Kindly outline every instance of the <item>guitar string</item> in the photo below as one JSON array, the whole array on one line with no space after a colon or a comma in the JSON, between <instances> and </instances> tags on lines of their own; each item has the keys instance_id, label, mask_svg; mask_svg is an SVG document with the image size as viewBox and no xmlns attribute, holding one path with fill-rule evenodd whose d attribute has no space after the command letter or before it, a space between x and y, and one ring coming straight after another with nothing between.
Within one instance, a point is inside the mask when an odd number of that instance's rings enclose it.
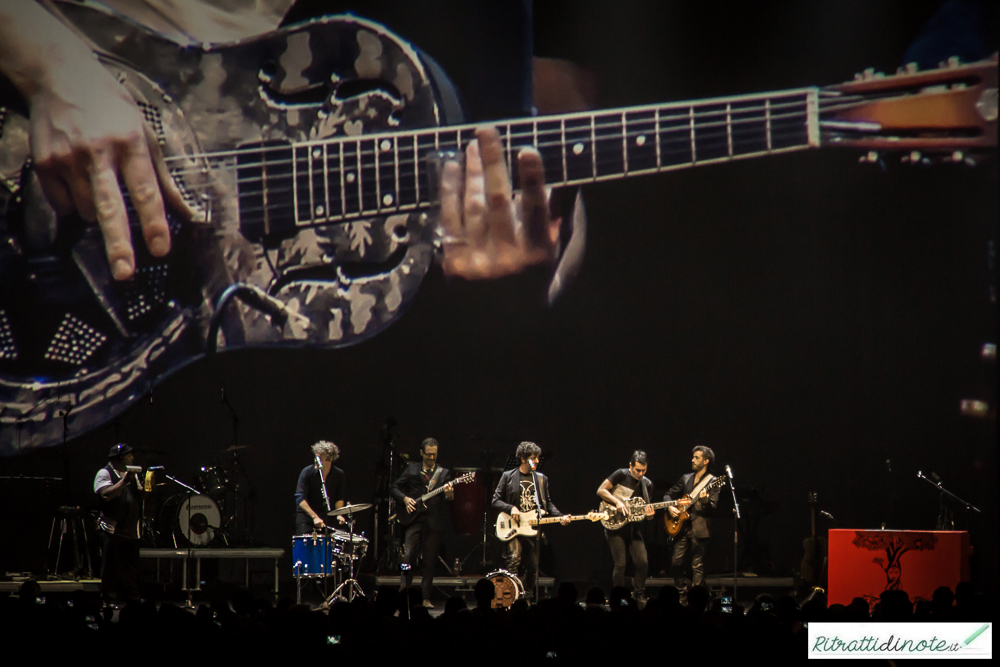
<instances>
[{"instance_id":1,"label":"guitar string","mask_svg":"<svg viewBox=\"0 0 1000 667\"><path fill-rule=\"evenodd\" d=\"M768 151L759 151L742 154L735 153L731 156L727 155L697 160L686 159L662 165L663 156L669 157L681 155L690 156L690 146L686 142L679 150L667 151L661 150L661 164L658 168L654 165L646 167L631 168L630 171L641 171L646 174L687 165L693 166L711 159L729 161L735 161L750 155L765 155ZM359 197L370 200L375 198L375 192L371 191L370 186L359 195L357 184L353 184L342 194L346 195L342 200L340 192L334 192L330 200L330 205L357 204ZM596 179L606 178L609 176L629 174L618 165L624 166L622 160L608 156L597 160L598 172ZM289 187L272 186L266 190L255 190L244 189L239 193L248 197L258 197L266 192L270 199L294 192L295 184L290 174L286 180L290 183ZM398 195L417 191L415 172L400 172L399 188L393 192ZM787 137L801 137L801 129L787 132L774 132L771 137L779 144ZM727 142L719 140L713 143L700 145L703 152L728 146ZM569 178L566 182L582 182L593 181L596 177L590 175L577 178ZM251 213L261 210L265 207L245 206L240 210L244 213ZM319 185L321 192L316 199L322 199L325 204L325 191L322 180ZM277 205L294 208L295 203L291 198ZM263 179L243 179L243 184L254 184L263 182ZM588 162L587 166L582 171L592 174L592 162ZM603 172L602 168L614 164L615 170ZM362 211L350 211L339 215L357 215ZM804 143L790 145L789 148L804 147ZM299 188L308 190L308 184L299 183ZM313 174L314 178L321 178L323 174ZM428 203L414 201L409 205ZM301 201L297 204L301 207L305 206L305 202ZM387 210L395 207L391 206L380 207ZM784 150L780 147L772 150ZM548 171L555 171L554 167ZM336 218L338 214L331 216Z\"/></svg>"},{"instance_id":2,"label":"guitar string","mask_svg":"<svg viewBox=\"0 0 1000 667\"><path fill-rule=\"evenodd\" d=\"M254 169L267 166L275 169L301 163L307 167L316 160L320 160L319 171L325 161L328 167L331 161L342 162L348 159L358 163L357 167L361 169L375 169L374 156L378 154L412 154L415 149L411 146L404 146L393 151L374 151L379 135L347 140L340 139L335 143L350 147L341 158L340 151L328 152L325 158L313 156L301 147L286 145L279 148L270 148L266 151L245 150L244 153L265 152L301 152L306 154L295 155L291 159L248 163L222 163L225 168ZM539 138L534 147L540 151L581 143L614 142L618 148L621 140L653 135L647 150L655 150L656 125L655 120L641 121L652 126L640 129L634 129L620 123L595 127L594 132L616 129L615 133L594 137L593 142L588 135L578 142L568 139L564 142L561 137L568 132L590 133L590 127L564 131L560 129L527 132L500 137L504 153L514 148L513 143L518 140ZM775 114L759 118L741 119L730 122L695 123L695 138L696 146L724 128L728 129L735 127L739 132L743 125L768 123L781 126L787 121L808 116L804 109L793 113ZM676 142L675 136L685 143L690 142L691 124L662 128L662 121L658 135L668 143ZM391 158L381 168L412 165L427 158L405 158L396 160ZM172 171L175 176L204 173L202 166ZM734 143L745 138L733 133ZM242 179L237 182L245 182L250 179ZM805 128L796 127L795 132ZM546 141L547 136L555 140ZM178 159L189 159L186 155ZM761 139L766 140L766 132ZM368 149L364 144L372 144ZM357 151L358 144L363 147ZM285 174L273 174L279 177ZM624 128L625 132L617 131Z\"/></svg>"},{"instance_id":3,"label":"guitar string","mask_svg":"<svg viewBox=\"0 0 1000 667\"><path fill-rule=\"evenodd\" d=\"M298 203L299 210L309 209L308 215L300 217L299 225L324 224L376 215L391 215L396 211L405 212L424 207L432 202L426 199L416 200L417 186L403 183L400 188L394 191L394 204L386 205L379 204L376 209L357 208L359 203L367 204L377 198L374 193L366 189L359 198L355 183L342 200L339 193L329 200L333 213L316 214L303 200ZM619 168L601 174L601 167L609 164L622 165L621 160L597 160L598 172L596 181L616 175L626 176L635 171L641 171L644 175L685 166L695 166L708 161L736 161L751 155L767 155L767 150L743 154L726 155L716 158L705 158L693 161L688 159L673 163L632 169L628 173ZM297 205L291 197L296 188L292 187L270 187L266 191L270 198L283 195L290 195L284 202L262 206L245 205L240 209L242 215L249 215L279 207L294 213ZM593 175L547 184L558 185L569 183L584 183L596 180ZM265 190L241 191L241 195L258 198ZM326 202L324 190L315 197L322 206ZM788 132L786 136L801 136L801 131ZM673 153L690 155L690 148L683 152L677 150ZM725 141L714 145L717 149L726 146ZM592 174L591 163L584 171ZM343 205L347 207L347 212L337 210ZM781 133L772 133L772 137L781 138ZM258 183L259 179L251 179L248 183ZM299 185L300 189L308 189L307 185ZM409 182L415 181L411 172ZM406 197L411 193L415 195L411 198ZM774 150L781 151L785 149L779 148ZM404 180L401 173L400 181Z\"/></svg>"},{"instance_id":4,"label":"guitar string","mask_svg":"<svg viewBox=\"0 0 1000 667\"><path fill-rule=\"evenodd\" d=\"M293 144L287 143L231 149L222 151L189 154L166 157L166 162L196 159L217 159L251 153L262 153L284 151L295 148L318 147L324 145L346 144L358 141L375 141L397 137L416 138L425 137L431 138L442 134L456 132L473 132L484 124L423 128L411 131L379 133L349 137L314 139ZM589 131L591 118L595 120L595 129L621 126L621 114L655 114L657 109L630 111L625 108L618 110L597 111L591 116L565 119L559 116L546 116L535 119L517 119L497 122L494 126L515 128L547 123L579 123L578 127L568 127L567 131ZM767 111L801 107L807 103L802 98L762 106L731 108L729 114L742 114L757 111L766 113L757 120L767 120ZM686 107L686 113L660 117L660 123L675 121L689 121L691 108L696 110L695 119L726 115L727 110L697 111L698 107ZM596 124L597 119L616 118L614 123ZM533 131L529 129L517 138L532 137ZM559 127L552 130L538 130L549 132L559 132ZM771 113L769 117L774 118L780 115ZM650 118L647 122L653 122L656 118ZM787 97L778 97L780 101Z\"/></svg>"}]
</instances>

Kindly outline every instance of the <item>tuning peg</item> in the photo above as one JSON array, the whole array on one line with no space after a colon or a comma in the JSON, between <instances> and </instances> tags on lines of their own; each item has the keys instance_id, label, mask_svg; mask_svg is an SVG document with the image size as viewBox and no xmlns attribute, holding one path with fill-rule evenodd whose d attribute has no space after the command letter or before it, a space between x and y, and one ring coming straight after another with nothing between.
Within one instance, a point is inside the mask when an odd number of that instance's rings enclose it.
<instances>
[{"instance_id":1,"label":"tuning peg","mask_svg":"<svg viewBox=\"0 0 1000 667\"><path fill-rule=\"evenodd\" d=\"M901 163L907 163L916 164L921 163L921 153L918 151L912 151L907 155L901 156Z\"/></svg>"},{"instance_id":2,"label":"tuning peg","mask_svg":"<svg viewBox=\"0 0 1000 667\"><path fill-rule=\"evenodd\" d=\"M879 155L877 151L869 151L867 154L859 156L859 163L874 163L879 161Z\"/></svg>"},{"instance_id":3,"label":"tuning peg","mask_svg":"<svg viewBox=\"0 0 1000 667\"><path fill-rule=\"evenodd\" d=\"M947 65L948 67L953 68L959 67L961 64L960 58L957 56L952 56L948 58Z\"/></svg>"},{"instance_id":4,"label":"tuning peg","mask_svg":"<svg viewBox=\"0 0 1000 667\"><path fill-rule=\"evenodd\" d=\"M910 62L905 65L905 69L906 73L910 74L914 74L918 71L919 67L917 62Z\"/></svg>"},{"instance_id":5,"label":"tuning peg","mask_svg":"<svg viewBox=\"0 0 1000 667\"><path fill-rule=\"evenodd\" d=\"M863 73L863 80L870 80L874 78L875 72L874 68L866 68Z\"/></svg>"}]
</instances>

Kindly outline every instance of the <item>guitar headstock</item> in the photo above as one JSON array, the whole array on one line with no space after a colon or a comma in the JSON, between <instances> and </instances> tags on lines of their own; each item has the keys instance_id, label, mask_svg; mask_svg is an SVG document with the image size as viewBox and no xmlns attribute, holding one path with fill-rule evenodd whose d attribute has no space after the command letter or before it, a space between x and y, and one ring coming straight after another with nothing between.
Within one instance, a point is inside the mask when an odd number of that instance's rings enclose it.
<instances>
[{"instance_id":1,"label":"guitar headstock","mask_svg":"<svg viewBox=\"0 0 1000 667\"><path fill-rule=\"evenodd\" d=\"M723 486L726 482L727 478L724 474L716 477L707 485L705 490L708 490Z\"/></svg>"},{"instance_id":2,"label":"guitar headstock","mask_svg":"<svg viewBox=\"0 0 1000 667\"><path fill-rule=\"evenodd\" d=\"M914 62L889 76L870 69L856 76L854 81L820 89L820 129L823 144L865 149L869 152L860 161L879 161L879 151L903 153L901 161L913 164L927 164L933 161L974 164L977 156L991 154L997 145L997 77L998 57L995 53L991 58L964 65L954 57L936 69L920 71Z\"/></svg>"},{"instance_id":3,"label":"guitar headstock","mask_svg":"<svg viewBox=\"0 0 1000 667\"><path fill-rule=\"evenodd\" d=\"M609 513L606 511L601 512L595 511L591 511L587 513L586 518L591 521L595 522L609 519Z\"/></svg>"},{"instance_id":4,"label":"guitar headstock","mask_svg":"<svg viewBox=\"0 0 1000 667\"><path fill-rule=\"evenodd\" d=\"M461 484L468 483L472 482L475 478L476 472L472 471L464 474L450 483L455 484Z\"/></svg>"}]
</instances>

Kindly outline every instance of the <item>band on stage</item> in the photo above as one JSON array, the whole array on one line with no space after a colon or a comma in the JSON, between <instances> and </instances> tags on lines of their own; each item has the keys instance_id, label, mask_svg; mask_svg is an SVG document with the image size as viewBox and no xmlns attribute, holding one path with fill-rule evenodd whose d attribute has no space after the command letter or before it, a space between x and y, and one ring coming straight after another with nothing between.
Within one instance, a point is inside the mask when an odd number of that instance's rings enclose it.
<instances>
[{"instance_id":1,"label":"band on stage","mask_svg":"<svg viewBox=\"0 0 1000 667\"><path fill-rule=\"evenodd\" d=\"M540 472L542 449L532 441L520 442L506 470L499 476L490 506L497 515L496 536L501 542L503 568L486 576L497 586L495 606L506 607L521 596L531 600L537 593L543 524L565 525L577 520L601 521L613 564L612 585L625 588L627 560L633 562L632 595L639 607L646 605L645 589L649 566L646 544L652 534L657 509L665 509L664 522L671 541L671 570L682 602L686 602L689 589L704 582L706 549L709 542L709 516L718 504L723 478L709 473L716 456L710 447L699 445L692 450L691 471L681 476L658 503L649 472L649 456L644 450L634 450L626 467L615 469L596 489L601 508L579 516L566 515L554 505L549 477ZM294 493L293 575L299 582L333 577L341 583L329 598L364 594L354 575L368 549L368 538L355 529L355 517L378 505L346 502L346 473L335 465L341 450L332 442L321 440L310 447L312 462L300 471ZM419 444L419 460L407 461L389 489L391 520L401 536L397 557L400 590L411 587L415 570L419 570L423 605L432 609L434 578L444 537L448 529L456 485L474 480L476 471L453 478L451 470L438 464L442 448L435 438L426 438ZM120 442L109 451L108 464L97 472L93 486L101 509L99 524L103 534L102 591L107 599L136 600L140 540L143 536L142 501L153 485L155 468L149 468L142 484L142 467L135 466L132 446ZM189 495L185 508L190 513L182 536L193 546L205 546L219 526L197 526L205 517L190 518L191 498L212 502L207 488L204 495ZM198 485L208 487L221 472L209 476L204 468ZM196 536L209 534L199 542Z\"/></svg>"}]
</instances>

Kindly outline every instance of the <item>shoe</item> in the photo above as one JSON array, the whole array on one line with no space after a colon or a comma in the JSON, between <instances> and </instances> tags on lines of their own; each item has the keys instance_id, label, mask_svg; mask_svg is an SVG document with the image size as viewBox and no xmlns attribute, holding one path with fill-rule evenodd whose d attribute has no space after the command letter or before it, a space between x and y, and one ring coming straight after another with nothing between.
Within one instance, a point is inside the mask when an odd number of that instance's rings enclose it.
<instances>
[{"instance_id":1,"label":"shoe","mask_svg":"<svg viewBox=\"0 0 1000 667\"><path fill-rule=\"evenodd\" d=\"M425 599L422 603L423 608L432 609L434 608L434 604L429 600Z\"/></svg>"}]
</instances>

